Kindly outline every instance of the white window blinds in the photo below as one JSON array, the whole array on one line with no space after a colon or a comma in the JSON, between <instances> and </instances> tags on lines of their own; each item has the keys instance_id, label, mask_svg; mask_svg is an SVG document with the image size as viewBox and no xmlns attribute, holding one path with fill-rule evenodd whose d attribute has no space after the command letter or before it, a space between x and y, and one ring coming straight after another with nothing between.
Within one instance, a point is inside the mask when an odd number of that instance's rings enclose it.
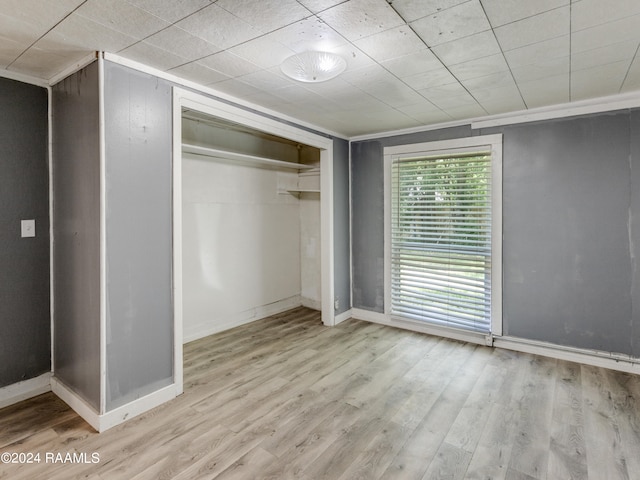
<instances>
[{"instance_id":1,"label":"white window blinds","mask_svg":"<svg viewBox=\"0 0 640 480\"><path fill-rule=\"evenodd\" d=\"M491 157L490 148L469 151L392 157L391 186L391 313L399 316L488 334L491 329L491 259L492 245Z\"/></svg>"}]
</instances>

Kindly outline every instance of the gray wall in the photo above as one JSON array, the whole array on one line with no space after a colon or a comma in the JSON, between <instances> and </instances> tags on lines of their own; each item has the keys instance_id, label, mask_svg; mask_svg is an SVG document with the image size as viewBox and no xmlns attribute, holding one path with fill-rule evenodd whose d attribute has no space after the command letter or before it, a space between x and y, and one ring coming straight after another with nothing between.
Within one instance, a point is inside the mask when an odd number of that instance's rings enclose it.
<instances>
[{"instance_id":1,"label":"gray wall","mask_svg":"<svg viewBox=\"0 0 640 480\"><path fill-rule=\"evenodd\" d=\"M173 383L172 233L172 187L171 183L172 147L171 84L151 76L105 61L106 221L107 287L107 376L106 411L110 410Z\"/></svg>"},{"instance_id":2,"label":"gray wall","mask_svg":"<svg viewBox=\"0 0 640 480\"><path fill-rule=\"evenodd\" d=\"M100 406L100 173L98 73L97 63L93 63L54 86L52 90L53 122L53 178L54 206L53 215L54 237L54 370L57 377L98 411Z\"/></svg>"},{"instance_id":3,"label":"gray wall","mask_svg":"<svg viewBox=\"0 0 640 480\"><path fill-rule=\"evenodd\" d=\"M383 146L503 132L503 300L504 334L568 346L601 350L640 356L640 332L638 313L640 298L635 262L640 227L636 219L640 213L640 178L637 173L640 166L640 120L638 111L612 113L510 126L473 132L467 127L352 143L352 154L354 307L380 312L385 308L381 296L384 286L384 271L382 150Z\"/></svg>"},{"instance_id":4,"label":"gray wall","mask_svg":"<svg viewBox=\"0 0 640 480\"><path fill-rule=\"evenodd\" d=\"M0 295L0 387L36 377L51 370L49 234L49 173L47 147L48 138L47 125L47 89L6 79L0 78ZM21 238L20 223L21 219L36 219L36 238Z\"/></svg>"},{"instance_id":5,"label":"gray wall","mask_svg":"<svg viewBox=\"0 0 640 480\"><path fill-rule=\"evenodd\" d=\"M349 145L347 141L339 139L334 139L333 146L334 161L333 166L334 212L334 295L339 303L339 308L335 311L336 315L351 309L350 266L350 228L349 195Z\"/></svg>"}]
</instances>

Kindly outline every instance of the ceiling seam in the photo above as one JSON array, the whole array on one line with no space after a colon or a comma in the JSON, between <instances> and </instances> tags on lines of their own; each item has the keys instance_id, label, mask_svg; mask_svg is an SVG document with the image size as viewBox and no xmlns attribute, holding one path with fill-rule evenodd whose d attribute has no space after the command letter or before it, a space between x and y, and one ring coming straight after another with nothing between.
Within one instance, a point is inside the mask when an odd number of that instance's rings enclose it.
<instances>
[{"instance_id":1,"label":"ceiling seam","mask_svg":"<svg viewBox=\"0 0 640 480\"><path fill-rule=\"evenodd\" d=\"M618 93L621 93L622 89L624 86L631 71L631 69L635 61L638 56L638 52L640 51L640 43L638 43L638 45L630 62L626 72L625 73L624 77L618 90Z\"/></svg>"},{"instance_id":2,"label":"ceiling seam","mask_svg":"<svg viewBox=\"0 0 640 480\"><path fill-rule=\"evenodd\" d=\"M495 32L495 29L491 22L487 13L484 5L481 0L479 0L481 6L489 24L491 28L492 33L496 42L500 49L500 52L508 68L509 73L521 99L525 108L526 109L530 109L523 95L517 80L514 74L511 66L506 56L503 48ZM515 23L514 21L510 23Z\"/></svg>"},{"instance_id":3,"label":"ceiling seam","mask_svg":"<svg viewBox=\"0 0 640 480\"><path fill-rule=\"evenodd\" d=\"M482 109L487 115L489 114L476 98L462 82L449 68L427 43L414 29L396 9L392 4L388 4L405 23L405 24L427 48L441 64L452 76ZM433 105L452 118L449 114L437 105ZM400 80L408 86L412 88L401 79ZM460 38L465 38L472 35L468 35ZM432 101L423 96L425 98L433 104ZM440 45L443 45L450 42L446 42ZM415 91L422 96L416 89ZM481 31L476 33L482 33ZM455 41L460 39L456 39Z\"/></svg>"},{"instance_id":4,"label":"ceiling seam","mask_svg":"<svg viewBox=\"0 0 640 480\"><path fill-rule=\"evenodd\" d=\"M573 60L572 43L573 36L572 29L572 18L573 12L572 8L574 2L570 1L569 6L569 64L568 87L568 92L569 94L568 99L570 103L572 100L572 73L573 69L572 60Z\"/></svg>"},{"instance_id":5,"label":"ceiling seam","mask_svg":"<svg viewBox=\"0 0 640 480\"><path fill-rule=\"evenodd\" d=\"M28 51L37 43L42 39L55 28L61 24L65 20L74 13L89 0L83 0L82 3L77 6L70 12L63 17L32 43L30 45L5 67L7 70L16 62Z\"/></svg>"}]
</instances>

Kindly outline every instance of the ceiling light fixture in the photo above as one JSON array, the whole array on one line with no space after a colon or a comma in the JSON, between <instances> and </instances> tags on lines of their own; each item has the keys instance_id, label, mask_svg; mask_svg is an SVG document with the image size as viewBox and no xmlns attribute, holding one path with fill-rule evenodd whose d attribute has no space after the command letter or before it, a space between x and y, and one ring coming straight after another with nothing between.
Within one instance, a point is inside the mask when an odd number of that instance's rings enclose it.
<instances>
[{"instance_id":1,"label":"ceiling light fixture","mask_svg":"<svg viewBox=\"0 0 640 480\"><path fill-rule=\"evenodd\" d=\"M314 83L321 82L334 78L346 69L346 62L342 57L328 52L312 51L294 55L286 59L281 66L281 71L289 77L297 81Z\"/></svg>"}]
</instances>

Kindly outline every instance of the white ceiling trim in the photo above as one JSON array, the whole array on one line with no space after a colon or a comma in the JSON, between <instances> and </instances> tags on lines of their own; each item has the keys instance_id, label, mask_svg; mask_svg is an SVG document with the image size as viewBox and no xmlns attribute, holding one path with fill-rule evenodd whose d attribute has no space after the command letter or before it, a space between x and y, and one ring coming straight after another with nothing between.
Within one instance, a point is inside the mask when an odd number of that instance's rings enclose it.
<instances>
[{"instance_id":1,"label":"white ceiling trim","mask_svg":"<svg viewBox=\"0 0 640 480\"><path fill-rule=\"evenodd\" d=\"M467 125L470 125L472 130L523 123L599 113L640 107L640 91L631 93L622 94L548 106L496 115L479 117L463 120L415 127L397 130L349 137L349 141L362 141L435 130Z\"/></svg>"},{"instance_id":2,"label":"white ceiling trim","mask_svg":"<svg viewBox=\"0 0 640 480\"><path fill-rule=\"evenodd\" d=\"M344 135L331 131L327 129L278 112L216 90L168 73L125 58L108 52L103 52L102 55L105 60L149 74L158 77L176 84L217 98L226 100L240 106L248 108L261 113L311 129L317 132L338 138L348 140Z\"/></svg>"},{"instance_id":3,"label":"white ceiling trim","mask_svg":"<svg viewBox=\"0 0 640 480\"><path fill-rule=\"evenodd\" d=\"M15 72L4 69L0 69L0 77L6 78L12 80L18 81L29 84L41 87L49 87L49 83L47 81L34 77L28 75Z\"/></svg>"},{"instance_id":4,"label":"white ceiling trim","mask_svg":"<svg viewBox=\"0 0 640 480\"><path fill-rule=\"evenodd\" d=\"M99 54L98 52L92 52L63 70L49 79L48 84L50 86L52 86L76 72L87 66L98 58Z\"/></svg>"}]
</instances>

